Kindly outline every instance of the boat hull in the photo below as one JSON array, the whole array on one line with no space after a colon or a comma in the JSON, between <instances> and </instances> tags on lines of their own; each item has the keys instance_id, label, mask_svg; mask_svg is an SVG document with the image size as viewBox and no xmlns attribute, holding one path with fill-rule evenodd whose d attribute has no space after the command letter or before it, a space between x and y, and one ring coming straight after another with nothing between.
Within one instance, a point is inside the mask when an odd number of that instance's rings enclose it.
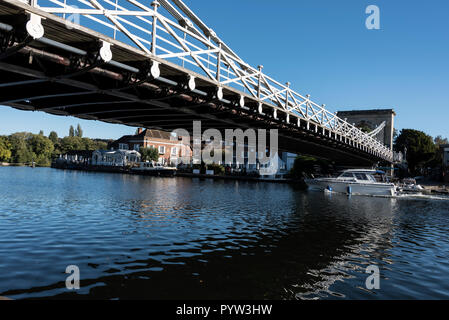
<instances>
[{"instance_id":1,"label":"boat hull","mask_svg":"<svg viewBox=\"0 0 449 320\"><path fill-rule=\"evenodd\" d=\"M391 196L395 195L395 187L393 184L375 183L363 183L344 181L336 181L329 179L306 179L305 181L309 188L313 190L318 190L322 191L327 190L334 192L350 194L366 195L379 196Z\"/></svg>"}]
</instances>

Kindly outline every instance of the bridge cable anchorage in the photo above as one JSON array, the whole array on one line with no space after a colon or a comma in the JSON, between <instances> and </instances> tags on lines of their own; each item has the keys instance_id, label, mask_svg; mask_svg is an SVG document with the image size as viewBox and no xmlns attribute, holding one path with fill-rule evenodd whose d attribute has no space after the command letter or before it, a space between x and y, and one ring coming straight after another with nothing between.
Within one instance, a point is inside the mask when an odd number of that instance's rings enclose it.
<instances>
[{"instance_id":1,"label":"bridge cable anchorage","mask_svg":"<svg viewBox=\"0 0 449 320\"><path fill-rule=\"evenodd\" d=\"M112 56L111 45L110 43L103 40L101 40L102 45L99 51L99 54L101 58L104 62L108 62L112 60Z\"/></svg>"},{"instance_id":2,"label":"bridge cable anchorage","mask_svg":"<svg viewBox=\"0 0 449 320\"><path fill-rule=\"evenodd\" d=\"M35 40L43 37L44 33L44 28L42 25L41 21L42 17L37 15L33 13L29 13L30 17L26 25L26 29L29 35Z\"/></svg>"}]
</instances>

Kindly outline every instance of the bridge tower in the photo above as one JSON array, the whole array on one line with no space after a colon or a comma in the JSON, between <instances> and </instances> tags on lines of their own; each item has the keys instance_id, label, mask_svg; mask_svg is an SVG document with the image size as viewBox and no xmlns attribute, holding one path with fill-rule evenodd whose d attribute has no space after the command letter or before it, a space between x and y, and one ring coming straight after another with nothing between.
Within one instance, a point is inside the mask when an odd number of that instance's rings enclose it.
<instances>
[{"instance_id":1,"label":"bridge tower","mask_svg":"<svg viewBox=\"0 0 449 320\"><path fill-rule=\"evenodd\" d=\"M338 111L337 114L338 117L345 119L350 123L354 123L356 127L364 126L374 130L384 122L385 122L385 128L375 135L375 138L381 142L391 150L393 149L394 121L396 114L393 109L375 109L373 110L362 110L342 111Z\"/></svg>"}]
</instances>

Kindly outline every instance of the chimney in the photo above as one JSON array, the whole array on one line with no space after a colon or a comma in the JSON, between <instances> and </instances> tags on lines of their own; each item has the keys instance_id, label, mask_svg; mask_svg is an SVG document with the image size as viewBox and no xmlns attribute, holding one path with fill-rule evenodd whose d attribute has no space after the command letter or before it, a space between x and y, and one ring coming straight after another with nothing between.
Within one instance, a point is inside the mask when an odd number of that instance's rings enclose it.
<instances>
[{"instance_id":1,"label":"chimney","mask_svg":"<svg viewBox=\"0 0 449 320\"><path fill-rule=\"evenodd\" d=\"M137 133L137 134L141 134L143 132L143 128L138 128Z\"/></svg>"}]
</instances>

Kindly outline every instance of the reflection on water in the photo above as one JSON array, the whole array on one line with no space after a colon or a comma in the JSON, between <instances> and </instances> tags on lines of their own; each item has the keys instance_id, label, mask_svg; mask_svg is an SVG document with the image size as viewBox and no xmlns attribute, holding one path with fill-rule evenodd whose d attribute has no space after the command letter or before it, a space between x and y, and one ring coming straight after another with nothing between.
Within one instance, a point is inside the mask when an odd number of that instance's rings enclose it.
<instances>
[{"instance_id":1,"label":"reflection on water","mask_svg":"<svg viewBox=\"0 0 449 320\"><path fill-rule=\"evenodd\" d=\"M304 299L449 298L448 260L449 202L443 201L358 197L297 190L293 186L263 183L203 180L182 178L160 178L113 174L91 173L35 168L0 168L0 295L16 298L61 297L78 298L202 299L245 298ZM79 266L81 273L81 289L73 293L65 289L66 267L73 264ZM378 265L381 273L380 290L366 290L366 267L372 264Z\"/></svg>"}]
</instances>

